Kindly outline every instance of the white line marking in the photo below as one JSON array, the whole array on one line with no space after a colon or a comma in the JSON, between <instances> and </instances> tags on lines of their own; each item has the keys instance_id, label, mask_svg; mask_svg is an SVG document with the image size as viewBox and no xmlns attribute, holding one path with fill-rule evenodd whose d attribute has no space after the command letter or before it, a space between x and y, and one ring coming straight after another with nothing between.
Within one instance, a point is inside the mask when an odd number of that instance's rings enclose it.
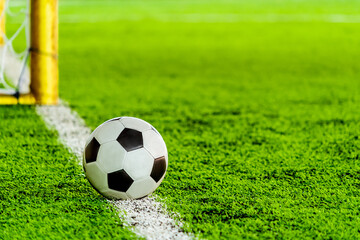
<instances>
[{"instance_id":1,"label":"white line marking","mask_svg":"<svg viewBox=\"0 0 360 240\"><path fill-rule=\"evenodd\" d=\"M132 14L128 13L118 13L120 14L104 15L95 15L64 14L60 15L60 23L92 23L126 21L143 21L150 20L162 22L169 22L202 23L225 23L248 22L270 23L279 22L313 22L336 23L360 23L360 14L283 14L273 13L257 14L241 14L233 13L235 14L227 13L224 14L212 13L179 14L175 13L170 14L162 13Z\"/></svg>"},{"instance_id":2,"label":"white line marking","mask_svg":"<svg viewBox=\"0 0 360 240\"><path fill-rule=\"evenodd\" d=\"M135 233L148 239L191 239L195 237L188 235L181 230L182 225L183 224L172 219L166 211L165 205L157 201L155 197L147 197L139 200L131 200L107 201L110 203L117 209L119 216L130 229L134 230ZM72 152L76 155L81 165L82 153L87 137L90 135L91 131L77 113L71 110L65 103L61 102L58 106L37 106L36 111L42 118L46 124L50 129L54 129L58 132L60 141Z\"/></svg>"}]
</instances>

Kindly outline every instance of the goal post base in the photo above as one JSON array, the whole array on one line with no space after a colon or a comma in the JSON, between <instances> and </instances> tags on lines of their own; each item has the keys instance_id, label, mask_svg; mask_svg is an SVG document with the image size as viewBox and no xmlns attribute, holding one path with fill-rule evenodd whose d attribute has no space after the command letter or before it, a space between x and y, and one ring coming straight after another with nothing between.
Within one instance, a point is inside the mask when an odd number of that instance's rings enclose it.
<instances>
[{"instance_id":1,"label":"goal post base","mask_svg":"<svg viewBox=\"0 0 360 240\"><path fill-rule=\"evenodd\" d=\"M27 105L31 105L36 104L36 101L34 96L32 95L34 94L24 94L19 96L19 98L18 100L15 96L7 95L0 95L0 105L14 105L18 104Z\"/></svg>"},{"instance_id":2,"label":"goal post base","mask_svg":"<svg viewBox=\"0 0 360 240\"><path fill-rule=\"evenodd\" d=\"M18 79L18 82L24 83L22 76L29 75L29 89L25 89L14 81L13 85L18 87L23 92L29 92L29 94L23 94L18 98L12 95L6 95L0 94L0 105L26 104L54 105L58 104L58 81L59 76L58 69L58 0L30 0L30 9L26 15L30 18L29 34L30 36L28 50L28 54L25 59L25 63L28 56L30 59L29 74L25 74L24 67L16 68L11 62L8 57L2 57L0 52L0 56L9 66L2 61L0 68L0 80L4 81L4 69L10 69L9 71L22 69L19 76L7 76L10 80ZM6 11L5 13L6 0L0 0L0 46L11 46L12 42L6 40L5 21ZM9 89L12 87L3 83L3 85Z\"/></svg>"}]
</instances>

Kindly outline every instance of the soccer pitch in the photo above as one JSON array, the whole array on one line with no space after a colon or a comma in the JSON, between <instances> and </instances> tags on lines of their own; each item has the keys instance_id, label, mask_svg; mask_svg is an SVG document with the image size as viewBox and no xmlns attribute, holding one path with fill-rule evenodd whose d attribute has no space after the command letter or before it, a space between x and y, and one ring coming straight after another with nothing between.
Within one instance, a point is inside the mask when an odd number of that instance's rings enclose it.
<instances>
[{"instance_id":1,"label":"soccer pitch","mask_svg":"<svg viewBox=\"0 0 360 240\"><path fill-rule=\"evenodd\" d=\"M202 239L239 239L243 238L296 239L312 238L349 239L359 238L360 172L359 160L360 148L360 54L360 0L340 1L280 0L260 1L60 1L59 14L60 97L93 129L106 120L118 116L134 116L150 122L163 136L169 152L169 166L165 179L153 195L165 206L174 219L183 222L183 232ZM138 238L109 203L89 185L75 156L59 143L57 133L47 129L33 106L0 106L0 239L25 239L104 238L127 239Z\"/></svg>"}]
</instances>

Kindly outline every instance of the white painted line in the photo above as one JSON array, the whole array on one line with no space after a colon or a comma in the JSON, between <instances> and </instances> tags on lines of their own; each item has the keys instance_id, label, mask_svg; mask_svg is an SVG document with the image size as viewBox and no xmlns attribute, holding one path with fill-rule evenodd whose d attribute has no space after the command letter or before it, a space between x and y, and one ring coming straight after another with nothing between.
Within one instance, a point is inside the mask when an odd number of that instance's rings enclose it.
<instances>
[{"instance_id":1,"label":"white painted line","mask_svg":"<svg viewBox=\"0 0 360 240\"><path fill-rule=\"evenodd\" d=\"M176 223L167 213L163 205L157 201L155 197L148 197L138 200L111 201L119 210L125 209L126 213L126 221L129 225L137 228L138 233L143 236L146 236L147 239L154 239L152 240L161 239L183 239L185 240L195 238L185 234L181 229L182 225L180 222L177 226Z\"/></svg>"},{"instance_id":2,"label":"white painted line","mask_svg":"<svg viewBox=\"0 0 360 240\"><path fill-rule=\"evenodd\" d=\"M138 235L150 240L173 239L192 239L193 237L183 232L181 228L182 224L176 221L169 216L164 205L157 201L155 197L147 197L139 200L131 200L107 201L110 203L117 209L119 216L124 222L128 226ZM83 150L87 137L90 135L91 131L77 113L73 111L62 101L58 106L37 106L36 111L42 118L48 127L57 131L59 135L59 140L72 152L76 155L81 165Z\"/></svg>"},{"instance_id":3,"label":"white painted line","mask_svg":"<svg viewBox=\"0 0 360 240\"><path fill-rule=\"evenodd\" d=\"M174 13L170 14L164 13L150 13L144 14L118 13L120 14L104 15L99 14L95 15L63 14L60 17L60 23L101 23L123 21L145 21L150 20L162 22L173 22L196 23L226 23L249 22L269 23L282 22L313 22L336 23L360 23L360 14L288 14L270 13L260 14L226 13L222 14L214 13L203 13L185 14Z\"/></svg>"}]
</instances>

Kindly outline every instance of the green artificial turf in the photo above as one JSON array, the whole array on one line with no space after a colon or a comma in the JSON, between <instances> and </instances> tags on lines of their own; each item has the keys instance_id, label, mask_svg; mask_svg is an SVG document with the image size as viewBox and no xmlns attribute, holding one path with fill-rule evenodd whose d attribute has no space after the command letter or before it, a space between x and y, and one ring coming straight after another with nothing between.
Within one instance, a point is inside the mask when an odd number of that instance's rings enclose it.
<instances>
[{"instance_id":1,"label":"green artificial turf","mask_svg":"<svg viewBox=\"0 0 360 240\"><path fill-rule=\"evenodd\" d=\"M153 124L165 138L169 152L169 168L166 178L155 194L161 198L171 211L179 213L185 224L185 230L207 239L274 238L318 238L322 239L359 238L360 225L359 210L360 201L359 130L360 110L359 101L360 57L358 53L360 40L359 23L353 20L358 16L360 1L271 1L157 1L87 2L85 10L75 2L62 5L60 9L60 53L61 95L84 119L92 129L109 118L126 115L143 118ZM345 22L336 22L334 16L344 18Z\"/></svg>"},{"instance_id":2,"label":"green artificial turf","mask_svg":"<svg viewBox=\"0 0 360 240\"><path fill-rule=\"evenodd\" d=\"M120 221L117 214L108 203L93 190L85 178L81 168L74 156L57 141L57 135L53 132L47 130L41 119L37 116L33 107L19 106L1 106L0 111L0 180L0 239L136 239L133 233L126 229Z\"/></svg>"}]
</instances>

